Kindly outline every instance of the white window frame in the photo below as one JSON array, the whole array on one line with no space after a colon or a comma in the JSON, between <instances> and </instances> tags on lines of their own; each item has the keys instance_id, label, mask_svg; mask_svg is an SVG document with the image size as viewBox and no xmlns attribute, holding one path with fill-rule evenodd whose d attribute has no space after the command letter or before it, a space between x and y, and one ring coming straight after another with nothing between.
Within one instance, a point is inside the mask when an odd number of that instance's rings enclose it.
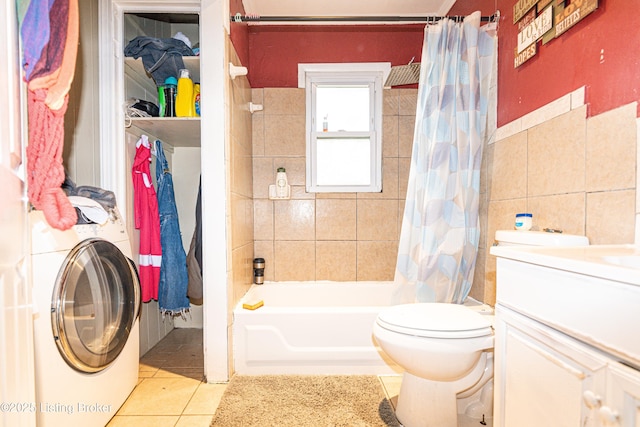
<instances>
[{"instance_id":1,"label":"white window frame","mask_svg":"<svg viewBox=\"0 0 640 427\"><path fill-rule=\"evenodd\" d=\"M390 63L337 63L333 64L298 64L299 87L305 88L306 96L306 192L382 192L382 134L383 84L390 70ZM315 96L316 87L323 84L350 85L368 85L370 89L370 124L369 131L358 132L336 131L321 132L317 130L316 121L323 119L317 116L315 109ZM370 185L320 185L317 181L317 159L316 140L324 138L359 138L357 137L369 138L371 168Z\"/></svg>"}]
</instances>

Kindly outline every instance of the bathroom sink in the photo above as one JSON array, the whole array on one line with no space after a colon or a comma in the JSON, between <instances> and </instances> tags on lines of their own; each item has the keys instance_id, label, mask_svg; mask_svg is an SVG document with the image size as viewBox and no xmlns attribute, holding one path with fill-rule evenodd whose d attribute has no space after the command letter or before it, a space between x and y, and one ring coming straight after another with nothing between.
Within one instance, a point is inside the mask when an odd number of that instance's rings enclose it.
<instances>
[{"instance_id":1,"label":"bathroom sink","mask_svg":"<svg viewBox=\"0 0 640 427\"><path fill-rule=\"evenodd\" d=\"M640 255L628 255L626 256L604 256L603 258L604 262L610 263L616 265L636 269L640 269Z\"/></svg>"},{"instance_id":2,"label":"bathroom sink","mask_svg":"<svg viewBox=\"0 0 640 427\"><path fill-rule=\"evenodd\" d=\"M597 245L574 247L523 247L495 246L491 248L491 254L540 265L600 278L617 281L632 285L640 286L640 275L637 270L640 269L640 246L624 244L620 245Z\"/></svg>"},{"instance_id":3,"label":"bathroom sink","mask_svg":"<svg viewBox=\"0 0 640 427\"><path fill-rule=\"evenodd\" d=\"M594 245L579 247L521 247L493 246L490 253L497 256L497 303L521 313L603 351L632 366L640 366L640 342L633 331L640 322L640 246L628 245Z\"/></svg>"}]
</instances>

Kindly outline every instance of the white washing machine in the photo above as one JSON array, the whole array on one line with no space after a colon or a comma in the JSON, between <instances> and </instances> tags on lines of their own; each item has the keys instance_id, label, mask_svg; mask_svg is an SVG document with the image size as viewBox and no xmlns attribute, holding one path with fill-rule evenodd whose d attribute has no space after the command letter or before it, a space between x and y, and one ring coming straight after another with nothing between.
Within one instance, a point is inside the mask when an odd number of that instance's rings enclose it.
<instances>
[{"instance_id":1,"label":"white washing machine","mask_svg":"<svg viewBox=\"0 0 640 427\"><path fill-rule=\"evenodd\" d=\"M104 426L123 404L137 383L139 360L139 326L140 292L138 276L131 259L131 247L125 224L115 209L105 225L89 224L77 225L66 231L60 231L49 226L41 211L32 211L29 215L32 234L32 277L33 281L36 397L35 407L38 427Z\"/></svg>"}]
</instances>

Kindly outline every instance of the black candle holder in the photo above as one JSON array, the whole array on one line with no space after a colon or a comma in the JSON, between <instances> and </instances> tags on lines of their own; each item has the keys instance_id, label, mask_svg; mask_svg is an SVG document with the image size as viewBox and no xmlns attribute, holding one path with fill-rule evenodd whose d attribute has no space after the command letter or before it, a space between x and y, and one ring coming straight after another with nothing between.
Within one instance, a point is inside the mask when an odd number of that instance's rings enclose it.
<instances>
[{"instance_id":1,"label":"black candle holder","mask_svg":"<svg viewBox=\"0 0 640 427\"><path fill-rule=\"evenodd\" d=\"M254 283L257 284L263 284L264 282L264 278L265 262L264 258L256 258L253 260L254 278Z\"/></svg>"}]
</instances>

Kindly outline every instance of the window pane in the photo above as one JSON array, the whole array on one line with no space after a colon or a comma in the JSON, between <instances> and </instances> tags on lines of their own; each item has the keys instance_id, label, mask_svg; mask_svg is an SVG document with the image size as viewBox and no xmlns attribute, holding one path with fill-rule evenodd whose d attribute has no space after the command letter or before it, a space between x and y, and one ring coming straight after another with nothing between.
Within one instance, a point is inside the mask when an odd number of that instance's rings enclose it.
<instances>
[{"instance_id":1,"label":"window pane","mask_svg":"<svg viewBox=\"0 0 640 427\"><path fill-rule=\"evenodd\" d=\"M353 185L370 185L371 169L370 142L369 138L345 139L335 139L317 139L317 185L340 185L344 186Z\"/></svg>"},{"instance_id":2,"label":"window pane","mask_svg":"<svg viewBox=\"0 0 640 427\"><path fill-rule=\"evenodd\" d=\"M370 131L370 91L369 86L326 86L318 85L316 89L316 131L319 132L326 130L333 132L340 131ZM324 129L325 123L328 124L328 128Z\"/></svg>"}]
</instances>

